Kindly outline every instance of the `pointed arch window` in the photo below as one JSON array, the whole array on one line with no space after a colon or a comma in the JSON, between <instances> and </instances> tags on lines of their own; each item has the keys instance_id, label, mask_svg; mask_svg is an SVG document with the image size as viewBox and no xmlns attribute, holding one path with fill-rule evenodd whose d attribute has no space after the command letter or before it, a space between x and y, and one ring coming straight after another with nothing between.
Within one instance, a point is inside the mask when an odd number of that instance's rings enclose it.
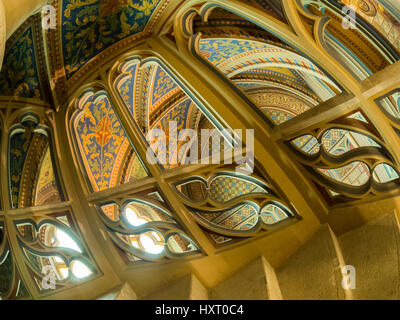
<instances>
[{"instance_id":1,"label":"pointed arch window","mask_svg":"<svg viewBox=\"0 0 400 320\"><path fill-rule=\"evenodd\" d=\"M285 201L274 189L257 170L251 174L251 177L235 172L236 164L230 165L223 160L217 164L209 164L200 169L198 166L192 174L185 173L186 179L170 177L168 181L174 192L174 203L182 203L193 219L206 230L207 235L215 246L237 242L242 237L253 236L261 231L289 224L299 217L292 206ZM213 117L209 109L203 106L164 64L159 59L152 57L132 57L115 65L115 79L112 83L115 91L138 131L145 137L154 128L166 133L167 141L171 141L170 123L175 121L177 130L174 139L185 129L195 130L200 140L202 129L217 130L222 137L224 129L230 130L229 124L221 125L220 118ZM191 251L187 248L194 246L181 234L176 234L174 238L169 237L166 253L168 257L174 247L174 255L183 255ZM108 218L121 216L122 205L112 207L101 205L101 213L109 212ZM187 164L180 159L175 165L164 165L164 169L186 169L180 166ZM213 150L201 150L203 141L199 141L199 155L213 155ZM142 214L134 219L134 223L146 224L147 218ZM135 250L144 245L137 238L134 242ZM186 146L178 142L176 154ZM136 258L147 259L144 255L135 253ZM124 224L127 220L122 218L119 224ZM172 157L167 145L168 157ZM219 151L226 146L221 143ZM242 169L251 163L245 162ZM251 201L256 197L261 197L257 200ZM230 143L236 143L234 138ZM150 144L151 149L155 146Z\"/></svg>"},{"instance_id":2,"label":"pointed arch window","mask_svg":"<svg viewBox=\"0 0 400 320\"><path fill-rule=\"evenodd\" d=\"M11 208L19 208L33 206L38 206L63 201L64 198L60 188L57 172L54 168L53 155L54 155L49 134L49 130L45 123L34 113L26 113L22 115L19 123L11 127L9 138L8 168L9 176Z\"/></svg>"},{"instance_id":3,"label":"pointed arch window","mask_svg":"<svg viewBox=\"0 0 400 320\"><path fill-rule=\"evenodd\" d=\"M286 42L267 31L260 28L251 22L222 8L209 6L204 6L203 11L207 11L205 22L199 15L195 16L191 22L185 21L184 29L188 35L192 35L190 41L191 49L195 56L204 62L211 68L216 70L218 75L235 89L244 99L254 109L264 118L269 126L274 127L295 117L342 92L342 88L317 64L301 52ZM186 24L191 24L190 29Z\"/></svg>"},{"instance_id":4,"label":"pointed arch window","mask_svg":"<svg viewBox=\"0 0 400 320\"><path fill-rule=\"evenodd\" d=\"M165 169L171 169L194 161L187 158L189 153L196 158L202 156L201 141L185 135L186 130L193 130L198 138L202 129L212 130L223 139L223 127L191 96L186 88L180 84L174 75L157 59L152 57L143 59L139 57L132 57L124 62L120 67L121 73L115 81L115 89L129 111L132 118L141 132L147 139ZM153 132L162 132L162 139L153 136ZM165 149L165 153L159 151ZM194 143L198 146L193 148Z\"/></svg>"},{"instance_id":5,"label":"pointed arch window","mask_svg":"<svg viewBox=\"0 0 400 320\"><path fill-rule=\"evenodd\" d=\"M400 35L400 28L396 20L394 11L389 11L376 0L367 0L359 1L351 0L337 1L315 0L302 0L301 2L307 13L318 17L329 18L329 22L320 31L320 40L327 52L340 62L344 66L359 80L364 80L373 74L400 59L400 44L397 40ZM357 39L356 43L353 39Z\"/></svg>"},{"instance_id":6,"label":"pointed arch window","mask_svg":"<svg viewBox=\"0 0 400 320\"><path fill-rule=\"evenodd\" d=\"M43 114L41 109L35 110L31 108L24 110L15 110L8 115L6 120L12 123L9 129L8 143L7 147L8 153L7 165L10 203L0 215L0 297L6 299L22 299L30 297L36 298L57 292L62 289L70 288L82 282L94 279L100 275L100 271L89 250L79 228L72 208L66 197L60 176L53 146L55 141L52 135L55 129L51 127L52 119L51 112Z\"/></svg>"}]
</instances>

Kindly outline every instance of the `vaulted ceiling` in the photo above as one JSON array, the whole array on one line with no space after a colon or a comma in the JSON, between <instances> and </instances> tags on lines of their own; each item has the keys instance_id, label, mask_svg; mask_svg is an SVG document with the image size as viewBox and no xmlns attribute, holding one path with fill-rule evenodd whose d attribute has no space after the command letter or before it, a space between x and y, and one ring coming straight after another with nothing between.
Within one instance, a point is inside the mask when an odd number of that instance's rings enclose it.
<instances>
[{"instance_id":1,"label":"vaulted ceiling","mask_svg":"<svg viewBox=\"0 0 400 320\"><path fill-rule=\"evenodd\" d=\"M52 97L50 93L50 86L61 92L65 92L69 81L79 78L85 71L84 65L88 67L94 64L100 53L113 50L114 45L118 42L120 46L151 33L157 19L170 1L155 0L143 1L121 0L54 0L51 4L57 9L57 30L49 29L42 33L41 20L41 13L38 12L25 21L29 15L22 12L16 13L15 2L5 0L6 4L7 23L7 33L8 39L5 51L2 71L0 75L0 95L40 99L52 104ZM29 0L29 4L23 10L33 12L42 6L44 1L34 0ZM18 24L22 25L9 37L8 30L15 29ZM0 22L0 54L2 47L1 37L2 26ZM23 7L18 1L18 8ZM45 57L45 50L49 56Z\"/></svg>"}]
</instances>

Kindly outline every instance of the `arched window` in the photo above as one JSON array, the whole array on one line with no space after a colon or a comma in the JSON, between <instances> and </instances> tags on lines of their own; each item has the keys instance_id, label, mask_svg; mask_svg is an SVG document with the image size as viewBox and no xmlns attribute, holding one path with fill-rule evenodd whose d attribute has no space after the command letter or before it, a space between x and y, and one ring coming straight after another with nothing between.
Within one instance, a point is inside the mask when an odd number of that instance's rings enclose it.
<instances>
[{"instance_id":1,"label":"arched window","mask_svg":"<svg viewBox=\"0 0 400 320\"><path fill-rule=\"evenodd\" d=\"M314 14L317 17L330 17L329 21L322 31L321 37L321 41L327 51L340 62L359 80L363 80L382 69L389 64L393 63L400 58L400 45L396 39L400 34L400 27L393 16L393 12L388 11L375 0L365 0L359 1L347 0L343 1L307 0L303 0L302 3L308 13Z\"/></svg>"},{"instance_id":2,"label":"arched window","mask_svg":"<svg viewBox=\"0 0 400 320\"><path fill-rule=\"evenodd\" d=\"M49 215L44 219L38 223L33 219L15 219L15 225L18 231L18 236L24 257L32 270L34 279L40 291L51 289L60 289L66 287L72 283L93 277L98 271L93 267L87 252L83 247L75 231L72 215L68 212L62 212ZM39 245L32 246L32 242Z\"/></svg>"},{"instance_id":3,"label":"arched window","mask_svg":"<svg viewBox=\"0 0 400 320\"><path fill-rule=\"evenodd\" d=\"M338 84L334 81L318 66L314 62L299 51L271 33L258 27L250 21L219 7L209 7L207 14L207 22L203 21L199 16L194 16L190 32L193 36L191 43L193 53L213 68L219 71L220 76L230 81L248 100L249 105L258 109L268 118L267 123L271 126L276 126L303 113L322 102L330 99L342 91Z\"/></svg>"},{"instance_id":4,"label":"arched window","mask_svg":"<svg viewBox=\"0 0 400 320\"><path fill-rule=\"evenodd\" d=\"M258 23L253 23L251 18L226 10L225 6L205 4L199 9L190 8L182 18L182 38L187 40L193 55L214 71L238 93L249 106L262 111L261 116L267 115L266 123L278 133L281 128L290 130L290 126L302 128L295 118L302 114L313 114L312 109L336 100L347 95L337 82L318 65L283 38L269 31L266 25L263 30ZM382 138L368 117L358 108L353 107L347 114L342 114L327 121L318 121L314 115L315 125L296 132L290 139L281 142L293 152L305 173L330 206L358 199L367 195L373 196L385 188L396 189L399 177L397 164ZM303 1L304 9L313 14L316 20L320 16L331 16L332 22L318 25L325 30L324 40L317 39L341 53L341 58L346 59L344 66L351 64L350 71L360 79L364 79L397 59L397 52L385 42L380 40L381 48L369 48L375 53L367 58L360 48L353 45L352 50L360 50L351 54L343 45L340 50L332 36L339 27L344 14L338 10L344 6L321 0L322 1ZM341 35L341 40L348 39L342 32L357 33L364 44L369 47L375 36L363 21L357 21L357 26L352 29L336 32ZM396 112L396 96L382 102L390 113ZM264 4L263 8L270 11L275 9ZM312 21L306 20L312 26Z\"/></svg>"},{"instance_id":5,"label":"arched window","mask_svg":"<svg viewBox=\"0 0 400 320\"><path fill-rule=\"evenodd\" d=\"M0 190L0 299L95 298L127 281L139 299L186 272L200 273L209 289L244 264L246 258L261 254L271 258L271 265L278 266L311 237L323 223L344 232L348 224L358 224L358 217L338 215L335 209L352 210L360 205L400 194L400 127L399 54L400 32L393 0L345 0L129 1L54 1L57 8L57 30L41 31L41 16L37 15L9 40L0 81L1 150L4 162L0 169L3 180ZM357 8L354 21L347 5ZM208 275L207 263L214 268Z\"/></svg>"},{"instance_id":6,"label":"arched window","mask_svg":"<svg viewBox=\"0 0 400 320\"><path fill-rule=\"evenodd\" d=\"M195 220L215 246L230 244L260 234L264 231L280 228L295 221L299 217L294 209L274 188L266 176L256 169L250 154L243 153L246 149L238 135L234 135L228 124L225 128L214 113L203 105L199 101L158 58L150 56L144 58L134 55L115 63L109 75L111 89L110 93L94 85L80 94L74 101L75 111L70 120L75 149L83 174L90 183L93 192L90 197L99 209L99 216L116 248L128 266L157 261L196 256L203 253L201 243L196 243L192 237L193 227L189 228L187 223L177 211L184 212ZM133 178L131 172L147 172ZM128 169L123 180L124 167ZM133 159L137 160L136 164L129 164ZM135 157L127 156L132 151ZM217 153L219 161L214 162ZM245 132L242 138L247 139ZM224 157L219 156L224 151ZM251 167L251 171L244 174Z\"/></svg>"},{"instance_id":7,"label":"arched window","mask_svg":"<svg viewBox=\"0 0 400 320\"><path fill-rule=\"evenodd\" d=\"M54 293L77 284L94 278L99 275L99 270L83 240L71 207L66 199L55 158L53 131L48 117L42 114L39 108L37 113L30 108L29 110L16 111L8 115L6 121L10 123L8 144L8 175L10 204L3 213L8 218L7 226L0 215L0 297L11 299L20 299ZM17 256L21 259L17 269L16 264ZM26 275L21 276L21 267L23 271Z\"/></svg>"},{"instance_id":8,"label":"arched window","mask_svg":"<svg viewBox=\"0 0 400 320\"><path fill-rule=\"evenodd\" d=\"M38 116L32 113L25 113L21 118L19 123L12 126L9 138L9 177L11 200L11 207L18 208L48 204L62 201L64 197L60 194L58 178L53 168L53 154L48 129L40 120Z\"/></svg>"},{"instance_id":9,"label":"arched window","mask_svg":"<svg viewBox=\"0 0 400 320\"><path fill-rule=\"evenodd\" d=\"M138 56L124 62L120 67L121 73L115 81L115 88L124 103L136 125L152 146L153 151L157 153L159 162L168 170L191 162L197 162L193 159L201 156L201 141L194 138L193 134L200 136L202 129L217 130L223 127L209 115L206 109L202 108L189 95L187 90L178 84L173 75L155 58L140 59ZM193 161L190 160L190 152L192 153Z\"/></svg>"}]
</instances>

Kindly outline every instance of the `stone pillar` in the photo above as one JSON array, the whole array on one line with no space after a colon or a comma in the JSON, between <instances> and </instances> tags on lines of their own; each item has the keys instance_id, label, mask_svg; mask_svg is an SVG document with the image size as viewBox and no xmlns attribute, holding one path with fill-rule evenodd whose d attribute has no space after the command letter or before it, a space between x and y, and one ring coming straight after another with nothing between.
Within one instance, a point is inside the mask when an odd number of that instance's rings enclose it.
<instances>
[{"instance_id":1,"label":"stone pillar","mask_svg":"<svg viewBox=\"0 0 400 320\"><path fill-rule=\"evenodd\" d=\"M195 275L189 274L165 287L158 289L154 293L147 296L142 299L144 300L208 300L208 291Z\"/></svg>"},{"instance_id":2,"label":"stone pillar","mask_svg":"<svg viewBox=\"0 0 400 320\"><path fill-rule=\"evenodd\" d=\"M109 293L97 299L98 300L137 300L137 296L135 292L134 292L129 284L130 283L125 283L114 290L113 290Z\"/></svg>"},{"instance_id":3,"label":"stone pillar","mask_svg":"<svg viewBox=\"0 0 400 320\"><path fill-rule=\"evenodd\" d=\"M282 300L282 296L274 269L263 256L260 256L238 271L231 276L220 283L210 290L211 300Z\"/></svg>"},{"instance_id":4,"label":"stone pillar","mask_svg":"<svg viewBox=\"0 0 400 320\"><path fill-rule=\"evenodd\" d=\"M277 270L277 276L284 300L339 300L350 299L341 285L342 277L341 268L344 264L343 256L336 237L327 225L324 225L310 240L291 257Z\"/></svg>"}]
</instances>

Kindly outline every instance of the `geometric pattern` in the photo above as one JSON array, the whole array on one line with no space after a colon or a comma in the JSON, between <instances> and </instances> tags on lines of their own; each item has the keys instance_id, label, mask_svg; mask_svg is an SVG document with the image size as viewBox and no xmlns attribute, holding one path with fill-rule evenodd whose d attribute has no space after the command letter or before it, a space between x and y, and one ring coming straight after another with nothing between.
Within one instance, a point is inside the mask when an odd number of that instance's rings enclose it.
<instances>
[{"instance_id":1,"label":"geometric pattern","mask_svg":"<svg viewBox=\"0 0 400 320\"><path fill-rule=\"evenodd\" d=\"M267 111L269 118L278 125L308 110L319 101L335 95L340 89L312 62L294 50L288 50L285 45L278 46L259 41L228 38L204 38L199 41L199 49L201 56L240 86L245 88L246 93L253 103L261 109ZM257 85L248 85L251 80L257 81Z\"/></svg>"},{"instance_id":2,"label":"geometric pattern","mask_svg":"<svg viewBox=\"0 0 400 320\"><path fill-rule=\"evenodd\" d=\"M370 146L380 148L380 145L366 135L356 132L347 130L334 128L326 131L322 137L322 145L328 154L338 156L357 148ZM368 180L370 176L370 171L367 165L362 162L355 161L342 167L333 169L317 169L322 173L332 179L341 182L351 185L359 186L365 184ZM293 140L292 143L299 149L308 154L314 154L318 152L320 147L316 138L310 135L306 135ZM389 181L395 179L397 174L394 170L378 170L373 171L378 181Z\"/></svg>"},{"instance_id":3,"label":"geometric pattern","mask_svg":"<svg viewBox=\"0 0 400 320\"><path fill-rule=\"evenodd\" d=\"M303 113L311 108L311 107L302 100L298 98L292 96L288 94L283 91L279 91L268 89L264 89L263 91L255 93L250 93L249 91L249 96L253 103L268 114L269 118L277 125L278 125L298 115Z\"/></svg>"},{"instance_id":4,"label":"geometric pattern","mask_svg":"<svg viewBox=\"0 0 400 320\"><path fill-rule=\"evenodd\" d=\"M318 169L321 173L333 179L350 185L357 186L361 186L365 184L368 180L370 176L369 169L365 163L361 162L354 162L340 168L325 170L327 169Z\"/></svg>"},{"instance_id":5,"label":"geometric pattern","mask_svg":"<svg viewBox=\"0 0 400 320\"><path fill-rule=\"evenodd\" d=\"M166 139L166 146L161 139L156 143L152 144L153 151L160 150L165 149L166 151L167 159L178 159L178 163L175 165L168 161L169 164L164 165L164 167L170 169L177 166L181 163L182 158L179 158L179 154L181 147L187 145L187 142L178 141L179 134L185 129L196 129L191 126L192 121L191 116L196 115L197 107L190 99L187 99L182 102L171 108L158 122L153 125L152 129L161 130L165 133ZM172 127L175 131L170 132L169 124L172 122L176 122L176 131L174 127ZM170 143L173 147L176 143L177 148L174 150L170 149Z\"/></svg>"},{"instance_id":6,"label":"geometric pattern","mask_svg":"<svg viewBox=\"0 0 400 320\"><path fill-rule=\"evenodd\" d=\"M252 205L248 204L244 204L234 208L230 210L225 211L221 213L213 213L215 214L208 213L203 215L206 219L215 224L228 229L237 230L246 230L250 229L257 223L258 219L258 214L256 209Z\"/></svg>"},{"instance_id":7,"label":"geometric pattern","mask_svg":"<svg viewBox=\"0 0 400 320\"><path fill-rule=\"evenodd\" d=\"M287 218L288 217L286 213L279 207L275 205L271 204L268 204L260 213L260 217L267 225L271 225L281 221Z\"/></svg>"},{"instance_id":8,"label":"geometric pattern","mask_svg":"<svg viewBox=\"0 0 400 320\"><path fill-rule=\"evenodd\" d=\"M380 5L379 1L373 0L361 0L357 1L353 0L343 0L344 5L351 6L357 8L357 14L359 15L366 21L376 29L383 35L382 39L387 39L390 43L392 45L400 52L400 26L398 22L387 9Z\"/></svg>"},{"instance_id":9,"label":"geometric pattern","mask_svg":"<svg viewBox=\"0 0 400 320\"><path fill-rule=\"evenodd\" d=\"M47 150L42 161L39 172L38 179L35 189L35 202L34 202L37 206L60 201L60 196L58 192L56 178L54 174L53 165L51 159L50 152L50 148L47 148Z\"/></svg>"},{"instance_id":10,"label":"geometric pattern","mask_svg":"<svg viewBox=\"0 0 400 320\"><path fill-rule=\"evenodd\" d=\"M57 187L56 179L54 173L50 152L50 148L48 148L42 161L38 176L38 180L35 189L34 205L42 205L56 202L60 201L59 193Z\"/></svg>"},{"instance_id":11,"label":"geometric pattern","mask_svg":"<svg viewBox=\"0 0 400 320\"><path fill-rule=\"evenodd\" d=\"M176 185L178 191L184 195L186 200L193 202L185 204L192 213L201 219L212 228L216 227L232 231L252 231L256 228L262 228L263 224L273 225L292 216L291 212L276 199L276 195L271 191L269 186L262 182L243 175L229 174L222 171L208 182L194 179L184 182L186 183ZM209 233L216 243L226 242L232 240L231 236L225 237L223 229ZM208 228L207 224L202 226Z\"/></svg>"},{"instance_id":12,"label":"geometric pattern","mask_svg":"<svg viewBox=\"0 0 400 320\"><path fill-rule=\"evenodd\" d=\"M374 179L379 183L385 183L399 178L399 177L398 173L394 170L392 166L383 163L375 167L373 174Z\"/></svg>"},{"instance_id":13,"label":"geometric pattern","mask_svg":"<svg viewBox=\"0 0 400 320\"><path fill-rule=\"evenodd\" d=\"M232 177L225 176L215 178L211 183L209 190L209 198L217 202L223 203L238 197L244 195L251 193L267 193L266 191L255 184L248 182L244 180Z\"/></svg>"},{"instance_id":14,"label":"geometric pattern","mask_svg":"<svg viewBox=\"0 0 400 320\"><path fill-rule=\"evenodd\" d=\"M299 149L304 152L308 154L314 154L318 152L320 148L319 147L317 139L314 136L310 135L304 135L292 141L293 144Z\"/></svg>"},{"instance_id":15,"label":"geometric pattern","mask_svg":"<svg viewBox=\"0 0 400 320\"><path fill-rule=\"evenodd\" d=\"M264 109L264 110L272 121L277 125L281 124L293 118L293 115L289 114L285 109L285 111L277 110L271 110L267 108Z\"/></svg>"},{"instance_id":16,"label":"geometric pattern","mask_svg":"<svg viewBox=\"0 0 400 320\"><path fill-rule=\"evenodd\" d=\"M303 70L315 76L327 79L321 70L307 59L286 49L262 42L245 40L220 38L212 39L207 38L200 40L199 47L202 56L214 65L225 74L230 76L239 73L241 69L246 68L247 71L251 65L254 69L260 66L263 68L268 66L273 67Z\"/></svg>"},{"instance_id":17,"label":"geometric pattern","mask_svg":"<svg viewBox=\"0 0 400 320\"><path fill-rule=\"evenodd\" d=\"M157 66L154 76L153 84L153 88L151 98L152 98L150 103L149 114L152 114L157 108L160 104L159 102L165 101L165 96L168 95L170 96L179 91L180 89L170 76L163 70L161 66Z\"/></svg>"}]
</instances>

